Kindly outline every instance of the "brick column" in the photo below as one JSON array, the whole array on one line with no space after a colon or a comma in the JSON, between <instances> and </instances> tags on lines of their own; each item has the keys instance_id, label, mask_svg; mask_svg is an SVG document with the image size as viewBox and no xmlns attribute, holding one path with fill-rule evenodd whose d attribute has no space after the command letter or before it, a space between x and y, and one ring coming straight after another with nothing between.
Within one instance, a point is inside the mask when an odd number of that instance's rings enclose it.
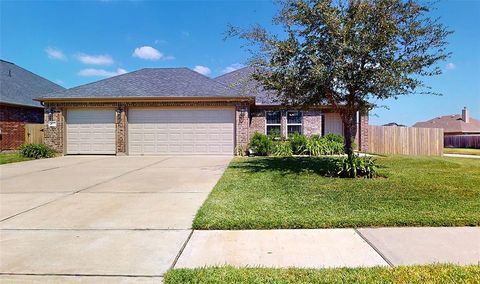
<instances>
[{"instance_id":1,"label":"brick column","mask_svg":"<svg viewBox=\"0 0 480 284\"><path fill-rule=\"evenodd\" d=\"M249 142L249 105L237 105L235 110L236 116L236 123L235 130L236 136L235 155L238 149L242 149L246 150Z\"/></svg>"},{"instance_id":2,"label":"brick column","mask_svg":"<svg viewBox=\"0 0 480 284\"><path fill-rule=\"evenodd\" d=\"M65 128L64 124L65 120L64 115L64 110L62 107L58 107L54 105L46 105L44 112L44 125L45 123L44 132L44 143L52 148L55 152L59 153L64 154L64 146ZM57 124L49 126L49 121L52 121Z\"/></svg>"},{"instance_id":3,"label":"brick column","mask_svg":"<svg viewBox=\"0 0 480 284\"><path fill-rule=\"evenodd\" d=\"M321 112L317 111L303 111L302 115L303 117L303 132L306 136L317 135L321 135L321 124L322 126L321 117Z\"/></svg>"},{"instance_id":4,"label":"brick column","mask_svg":"<svg viewBox=\"0 0 480 284\"><path fill-rule=\"evenodd\" d=\"M368 112L364 112L364 113L360 112L359 116L358 131L360 137L359 138L358 146L360 151L364 152L368 152L368 127L369 121Z\"/></svg>"},{"instance_id":5,"label":"brick column","mask_svg":"<svg viewBox=\"0 0 480 284\"><path fill-rule=\"evenodd\" d=\"M119 104L116 110L116 116L115 120L116 128L116 149L117 155L125 155L126 153L127 145L126 147L127 139L126 135L127 131L127 125L126 108L124 104Z\"/></svg>"}]
</instances>

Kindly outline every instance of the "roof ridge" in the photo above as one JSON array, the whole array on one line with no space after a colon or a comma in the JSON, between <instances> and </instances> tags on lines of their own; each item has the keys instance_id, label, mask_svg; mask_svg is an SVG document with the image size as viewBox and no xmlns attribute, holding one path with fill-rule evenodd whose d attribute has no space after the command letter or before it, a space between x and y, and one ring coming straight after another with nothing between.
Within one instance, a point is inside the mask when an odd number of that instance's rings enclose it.
<instances>
[{"instance_id":1,"label":"roof ridge","mask_svg":"<svg viewBox=\"0 0 480 284\"><path fill-rule=\"evenodd\" d=\"M12 62L7 61L2 59L0 59L1 62L9 63L22 70L38 77L46 81L63 89L64 90L66 90L66 88L46 78L31 71L16 64Z\"/></svg>"},{"instance_id":2,"label":"roof ridge","mask_svg":"<svg viewBox=\"0 0 480 284\"><path fill-rule=\"evenodd\" d=\"M236 73L237 73L242 70L249 68L254 68L250 66L245 66L241 68L235 70L221 75L214 78L215 80L223 77L229 75Z\"/></svg>"}]
</instances>

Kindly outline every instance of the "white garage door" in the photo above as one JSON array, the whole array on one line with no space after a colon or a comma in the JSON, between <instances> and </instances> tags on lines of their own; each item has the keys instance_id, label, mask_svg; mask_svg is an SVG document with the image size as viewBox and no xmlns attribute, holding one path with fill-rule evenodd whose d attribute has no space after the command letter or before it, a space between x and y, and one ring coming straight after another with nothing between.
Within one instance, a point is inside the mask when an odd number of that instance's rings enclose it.
<instances>
[{"instance_id":1,"label":"white garage door","mask_svg":"<svg viewBox=\"0 0 480 284\"><path fill-rule=\"evenodd\" d=\"M218 155L233 155L234 151L234 124L235 118L233 109L130 109L128 113L128 129L129 155L205 154Z\"/></svg>"},{"instance_id":2,"label":"white garage door","mask_svg":"<svg viewBox=\"0 0 480 284\"><path fill-rule=\"evenodd\" d=\"M115 154L115 114L114 110L96 109L75 109L67 111L66 123L67 147L67 154Z\"/></svg>"}]
</instances>

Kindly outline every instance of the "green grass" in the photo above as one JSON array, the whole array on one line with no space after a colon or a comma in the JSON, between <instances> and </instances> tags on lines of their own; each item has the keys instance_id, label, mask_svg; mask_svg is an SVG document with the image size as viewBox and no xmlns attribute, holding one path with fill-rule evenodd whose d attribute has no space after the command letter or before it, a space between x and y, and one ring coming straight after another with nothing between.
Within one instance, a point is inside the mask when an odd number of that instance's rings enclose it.
<instances>
[{"instance_id":1,"label":"green grass","mask_svg":"<svg viewBox=\"0 0 480 284\"><path fill-rule=\"evenodd\" d=\"M451 265L430 265L426 266L403 266L392 268L385 267L363 268L312 269L297 269L293 268L283 269L218 267L193 269L175 269L167 272L164 278L164 284L201 283L303 283L417 283L421 284L430 283L480 283L480 265L462 267Z\"/></svg>"},{"instance_id":2,"label":"green grass","mask_svg":"<svg viewBox=\"0 0 480 284\"><path fill-rule=\"evenodd\" d=\"M194 229L255 229L300 228L368 227L393 226L480 226L480 160L464 158L432 157L378 157L377 162L381 165L380 173L387 178L367 179L346 179L326 177L325 173L331 162L331 158L299 157L273 157L235 158L198 212L193 224Z\"/></svg>"},{"instance_id":3,"label":"green grass","mask_svg":"<svg viewBox=\"0 0 480 284\"><path fill-rule=\"evenodd\" d=\"M26 158L21 156L17 153L1 153L0 156L0 164L3 164L12 163L30 160L32 160L32 158Z\"/></svg>"},{"instance_id":4,"label":"green grass","mask_svg":"<svg viewBox=\"0 0 480 284\"><path fill-rule=\"evenodd\" d=\"M453 154L461 154L476 155L480 155L480 149L466 148L444 148L444 153Z\"/></svg>"}]
</instances>

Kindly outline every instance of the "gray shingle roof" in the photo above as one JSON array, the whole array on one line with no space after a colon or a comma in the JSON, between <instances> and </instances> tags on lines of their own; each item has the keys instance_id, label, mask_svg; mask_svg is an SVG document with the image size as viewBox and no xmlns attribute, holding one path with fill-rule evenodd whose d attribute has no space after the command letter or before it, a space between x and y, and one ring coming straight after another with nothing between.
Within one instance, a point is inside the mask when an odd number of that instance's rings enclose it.
<instances>
[{"instance_id":1,"label":"gray shingle roof","mask_svg":"<svg viewBox=\"0 0 480 284\"><path fill-rule=\"evenodd\" d=\"M428 128L443 128L445 133L480 133L480 120L475 119L471 117L469 123L464 122L461 115L445 115L447 116L442 116L423 122L418 122L413 125L413 127Z\"/></svg>"},{"instance_id":2,"label":"gray shingle roof","mask_svg":"<svg viewBox=\"0 0 480 284\"><path fill-rule=\"evenodd\" d=\"M41 103L32 100L47 93L64 90L64 88L44 78L39 76L8 61L0 60L0 102L10 104L32 106L37 107L41 107Z\"/></svg>"},{"instance_id":3,"label":"gray shingle roof","mask_svg":"<svg viewBox=\"0 0 480 284\"><path fill-rule=\"evenodd\" d=\"M205 97L228 96L230 95L223 85L207 77L187 68L147 68L76 87L59 92L55 92L41 97L41 99L56 98L129 98L168 97Z\"/></svg>"},{"instance_id":4,"label":"gray shingle roof","mask_svg":"<svg viewBox=\"0 0 480 284\"><path fill-rule=\"evenodd\" d=\"M255 70L254 68L250 67L245 67L234 71L215 78L214 80L223 84L226 86L231 95L238 96L254 96L256 99L256 105L279 105L280 103L275 100L275 93L272 91L263 90L265 89L251 77Z\"/></svg>"}]
</instances>

